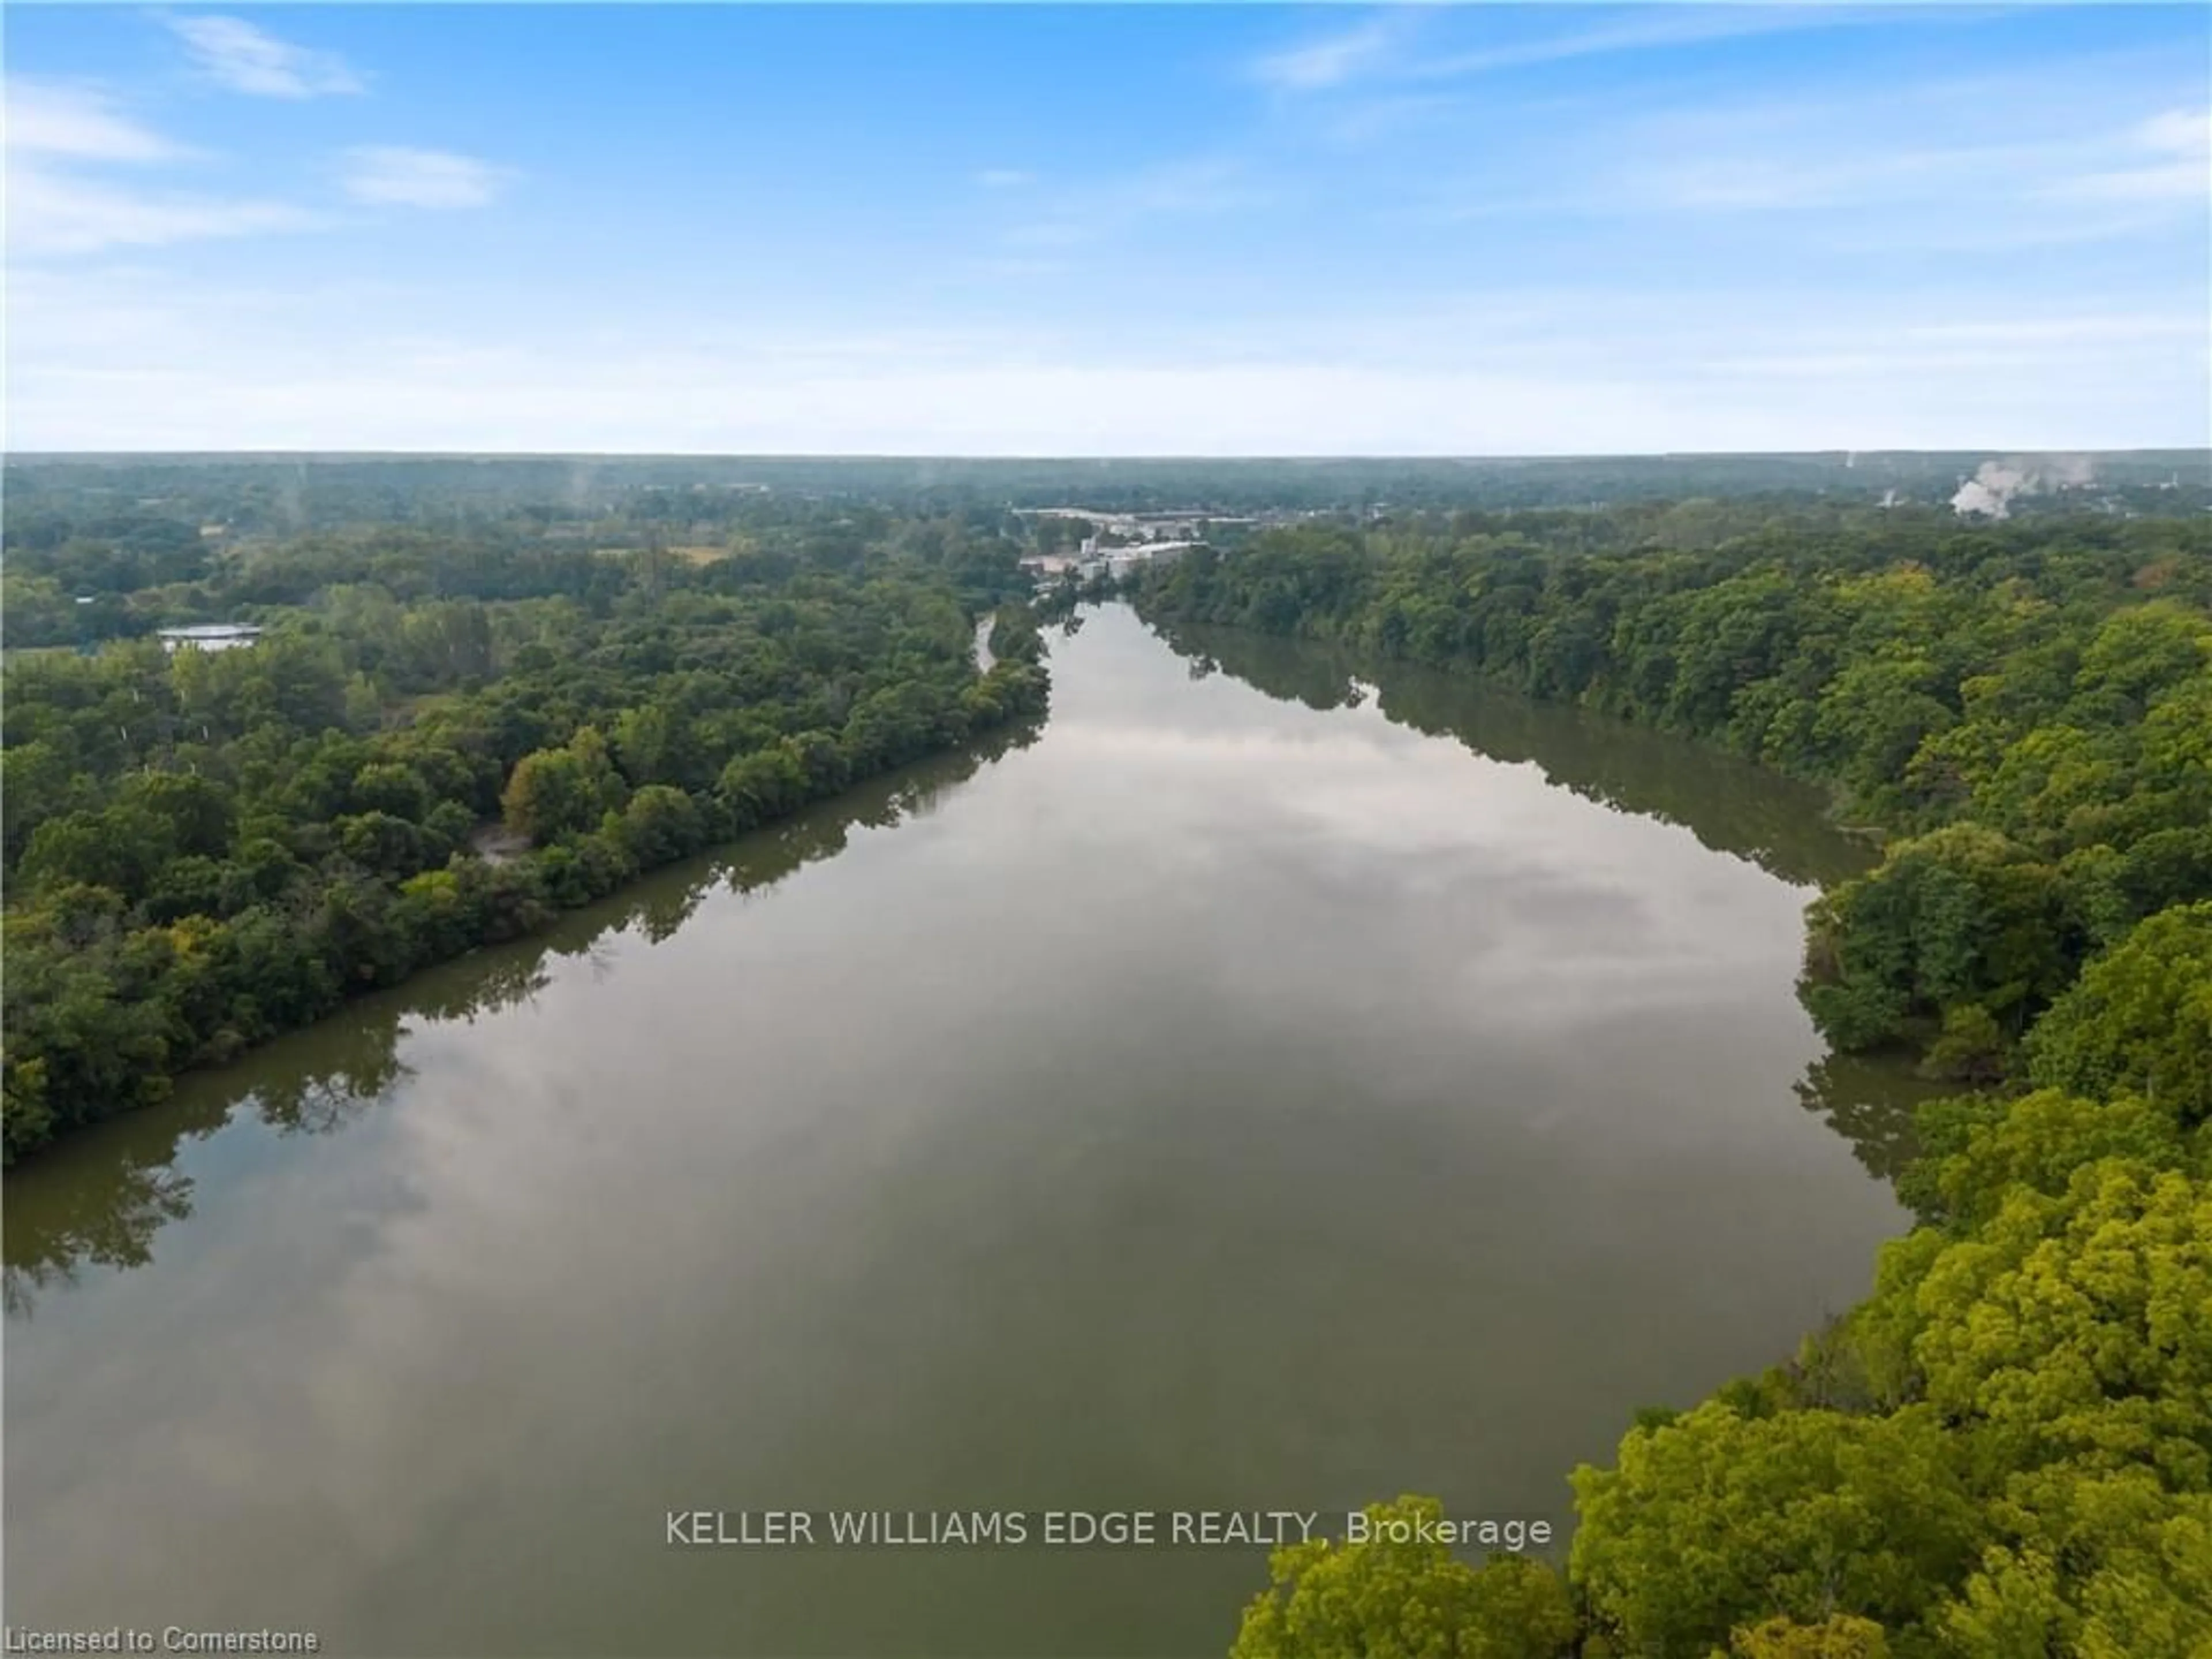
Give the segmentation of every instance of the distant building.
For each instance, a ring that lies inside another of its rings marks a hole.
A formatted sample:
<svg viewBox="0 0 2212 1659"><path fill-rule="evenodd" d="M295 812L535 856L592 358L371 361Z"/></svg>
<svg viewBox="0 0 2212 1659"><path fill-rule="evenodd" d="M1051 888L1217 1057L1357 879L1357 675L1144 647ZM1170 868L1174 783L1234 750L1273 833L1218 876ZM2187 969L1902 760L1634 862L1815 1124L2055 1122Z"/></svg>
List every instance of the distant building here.
<svg viewBox="0 0 2212 1659"><path fill-rule="evenodd" d="M1108 572L1117 580L1127 575L1138 566L1149 563L1170 562L1199 544L1187 541L1167 541L1145 544L1115 550L1108 555L1104 561Z"/></svg>
<svg viewBox="0 0 2212 1659"><path fill-rule="evenodd" d="M264 629L256 625L223 623L168 628L155 630L166 651L173 653L184 646L207 651L220 651L250 646L258 640Z"/></svg>

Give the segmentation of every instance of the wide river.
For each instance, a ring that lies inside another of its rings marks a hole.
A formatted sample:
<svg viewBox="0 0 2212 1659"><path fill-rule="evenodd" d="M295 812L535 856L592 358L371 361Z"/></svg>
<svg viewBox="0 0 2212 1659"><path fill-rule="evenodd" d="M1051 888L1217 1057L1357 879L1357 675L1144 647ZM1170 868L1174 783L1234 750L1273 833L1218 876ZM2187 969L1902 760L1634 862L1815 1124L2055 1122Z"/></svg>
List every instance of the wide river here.
<svg viewBox="0 0 2212 1659"><path fill-rule="evenodd" d="M311 1628L329 1652L384 1656L1220 1656L1267 1571L1264 1547L796 1548L672 1545L670 1510L1016 1510L1322 1511L1408 1492L1440 1495L1453 1515L1571 1523L1570 1468L1607 1458L1632 1413L1770 1364L1867 1288L1875 1245L1905 1224L1883 1175L1899 1153L1899 1091L1878 1073L1830 1065L1791 992L1808 884L1861 862L1805 791L1700 749L1427 675L1248 635L1162 639L1116 606L1052 639L1054 712L1040 733L915 769L572 916L550 935L441 969L45 1154L6 1180L6 1607L15 1627Z"/></svg>

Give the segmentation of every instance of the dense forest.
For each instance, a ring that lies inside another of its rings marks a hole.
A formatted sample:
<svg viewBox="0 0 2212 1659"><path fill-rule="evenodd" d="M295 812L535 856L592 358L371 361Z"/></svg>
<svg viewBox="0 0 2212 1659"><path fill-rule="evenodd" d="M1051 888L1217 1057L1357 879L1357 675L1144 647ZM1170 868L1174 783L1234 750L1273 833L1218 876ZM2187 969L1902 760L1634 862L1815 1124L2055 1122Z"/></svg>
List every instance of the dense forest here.
<svg viewBox="0 0 2212 1659"><path fill-rule="evenodd" d="M98 516L55 538L34 519L28 565L114 571L110 592L167 621L214 614L263 629L251 647L216 651L129 637L9 653L0 778L6 877L4 1146L10 1162L70 1127L162 1096L177 1072L217 1060L474 945L520 937L632 878L875 775L1043 711L1042 642L1019 605L1018 546L942 524L890 523L881 534L830 534L818 524L714 550L602 551L548 546L514 529L493 538L358 527L211 551L171 532L110 538ZM978 617L995 613L990 669L975 666ZM9 582L19 578L10 508Z"/></svg>
<svg viewBox="0 0 2212 1659"><path fill-rule="evenodd" d="M2212 529L2200 519L2060 517L1972 525L1924 513L1802 520L1709 503L1706 536L1595 550L1565 518L1480 514L1270 532L1235 553L1202 552L1138 578L1136 603L1161 625L1220 624L1319 638L1463 672L1702 738L1832 787L1844 818L1887 832L1880 866L1826 890L1809 912L1802 997L1837 1048L1911 1048L1931 1073L1978 1086L1921 1109L1918 1154L1899 1182L1921 1224L1882 1252L1871 1297L1783 1364L1691 1408L1644 1413L1609 1466L1575 1473L1579 1524L1565 1571L1516 1557L1472 1568L1422 1528L1436 1505L1411 1497L1374 1511L1404 1524L1401 1540L1283 1551L1236 1644L1240 1659L1325 1655L1842 1659L2072 1655L2112 1659L2212 1653Z"/></svg>
<svg viewBox="0 0 2212 1659"><path fill-rule="evenodd" d="M2212 1654L2212 531L2202 457L2100 459L2099 483L2026 490L2004 517L1950 504L1975 458L1857 456L1494 463L1130 464L183 458L9 463L5 538L6 701L0 750L7 1158L166 1091L171 1079L441 962L463 1007L528 983L536 945L563 949L561 916L638 876L920 757L1017 740L1048 695L1036 619L1072 607L1073 586L1032 606L1022 555L1061 549L1067 526L1024 516L1037 504L1251 514L1127 583L1139 610L1205 668L1290 635L1678 732L1827 787L1840 819L1882 845L1865 874L1807 867L1754 817L1729 828L1731 850L1830 882L1808 915L1802 997L1838 1057L1905 1049L1951 1089L1921 1111L1916 1147L1861 1149L1897 1181L1919 1224L1882 1253L1869 1298L1781 1364L1688 1409L1641 1413L1610 1465L1574 1474L1580 1525L1565 1565L1512 1557L1472 1567L1423 1532L1430 1499L1377 1505L1404 1540L1283 1551L1237 1643L1241 1659L1883 1659ZM69 1256L125 1259L185 1203L155 1150L119 1220L71 1234ZM394 1034L365 1014L358 1077L262 1109L303 1127L374 1091ZM1671 782L1597 749L1577 787L1664 812ZM248 648L166 651L155 629L210 622L258 627ZM1449 715L1401 690L1386 711L1441 730ZM58 1258L9 1275L14 1297L68 1269Z"/></svg>
<svg viewBox="0 0 2212 1659"><path fill-rule="evenodd" d="M602 902L562 914L543 929L501 947L474 951L423 970L389 994L349 1000L318 1024L314 1041L295 1049L278 1043L246 1053L229 1068L255 1120L283 1134L328 1134L361 1121L407 1071L403 1042L415 1017L469 1021L527 1001L547 988L563 959L590 958L628 929L656 942L673 936L714 892L763 893L804 867L843 852L854 829L890 827L930 813L947 793L1004 755L1036 742L1037 722L1011 721L926 762L864 781L780 822L773 836L757 836L644 876ZM11 1314L28 1314L45 1289L76 1282L88 1267L132 1267L152 1261L159 1230L193 1213L194 1181L179 1167L185 1146L216 1135L234 1118L234 1092L220 1089L181 1093L161 1111L138 1114L118 1125L104 1160L87 1162L76 1182L13 1186L0 1217L5 1243L0 1301Z"/></svg>

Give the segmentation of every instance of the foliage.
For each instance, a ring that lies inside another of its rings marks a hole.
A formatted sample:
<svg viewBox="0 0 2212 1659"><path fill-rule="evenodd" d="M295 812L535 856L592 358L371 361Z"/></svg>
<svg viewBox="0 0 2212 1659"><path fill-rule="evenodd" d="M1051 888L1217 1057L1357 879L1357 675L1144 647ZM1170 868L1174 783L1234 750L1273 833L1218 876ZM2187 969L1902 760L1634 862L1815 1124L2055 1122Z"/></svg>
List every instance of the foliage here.
<svg viewBox="0 0 2212 1659"><path fill-rule="evenodd" d="M1322 639L1468 672L1710 741L1832 787L1844 813L1893 833L1875 869L1826 890L1809 909L1802 995L1837 1048L1920 1046L1931 1074L1997 1088L1923 1108L1917 1158L1899 1181L1922 1224L1883 1250L1872 1296L1786 1364L1728 1385L1697 1408L1642 1414L1609 1467L1580 1468L1568 1591L1582 1652L1704 1659L2124 1659L2212 1652L2212 537L2202 523L2062 517L1969 528L1906 517L1878 526L1780 519L1750 527L1714 503L1624 545L1612 534L1570 545L1555 524L1451 521L1271 533L1146 574L1135 599L1164 627L1218 623ZM1496 1569L1378 1560L1370 1575L1340 1552L1297 1565L1358 1587L1356 1622L1334 1647L1284 1644L1295 1594L1281 1583L1246 1620L1276 1644L1250 1651L1359 1652L1366 1632L1397 1632L1392 1595L1466 1614L1463 1589Z"/></svg>
<svg viewBox="0 0 2212 1659"><path fill-rule="evenodd" d="M2111 951L2088 964L2079 982L2060 998L2036 1029L2029 1048L2031 1073L2036 1081L2082 1094L2140 1093L2185 1127L2212 1120L2212 902L2170 908L2146 920Z"/></svg>
<svg viewBox="0 0 2212 1659"><path fill-rule="evenodd" d="M1729 1651L1730 1659L1887 1659L1889 1650L1885 1633L1876 1622L1856 1615L1838 1613L1814 1624L1802 1624L1786 1618L1775 1618L1734 1632Z"/></svg>
<svg viewBox="0 0 2212 1659"><path fill-rule="evenodd" d="M1778 1614L1815 1623L1839 1608L1907 1631L1926 1618L1933 1595L1971 1563L1983 1526L1952 1459L1942 1423L1925 1408L1880 1418L1810 1409L1747 1417L1731 1407L1711 1401L1667 1424L1628 1436L1613 1470L1580 1469L1574 1478L1582 1522L1573 1546L1573 1571L1588 1593L1595 1622L1622 1634L1632 1646L1691 1653L1736 1628Z"/></svg>
<svg viewBox="0 0 2212 1659"><path fill-rule="evenodd" d="M528 543L490 550L420 538L308 538L212 559L194 532L191 550L216 585L302 604L258 611L266 632L252 648L212 653L123 641L88 654L33 654L8 662L4 733L6 913L4 1149L10 1162L61 1132L164 1094L170 1077L330 1012L343 998L483 943L516 937L631 878L885 769L1042 712L1048 681L1036 653L975 672L967 582L994 605L1016 578L1012 545L954 578L943 536L933 559L865 542L836 549L834 574L810 565L626 566Z"/></svg>
<svg viewBox="0 0 2212 1659"><path fill-rule="evenodd" d="M1577 1627L1565 1587L1554 1571L1540 1561L1500 1554L1480 1570L1456 1559L1446 1544L1418 1535L1418 1523L1442 1519L1442 1506L1433 1498L1406 1497L1393 1504L1370 1504L1365 1514L1376 1523L1404 1523L1395 1533L1381 1525L1358 1543L1318 1538L1277 1549L1271 1556L1272 1586L1247 1607L1231 1659L1556 1659L1568 1651Z"/></svg>
<svg viewBox="0 0 2212 1659"><path fill-rule="evenodd" d="M1809 939L1806 1001L1830 1039L1846 1049L1948 1038L1936 1069L1977 1079L2011 1064L2026 1029L2094 955L2167 906L2212 896L2212 528L2181 519L2052 518L1976 527L1910 514L1858 521L1747 515L1710 504L1711 540L1616 512L1568 526L1541 514L1402 520L1363 532L1321 526L1266 533L1231 553L1205 550L1146 574L1135 592L1140 609L1160 622L1226 623L1330 640L1500 680L1523 690L1707 738L1782 769L1829 783L1854 822L1881 821L1902 835L1879 870L1826 894Z"/></svg>

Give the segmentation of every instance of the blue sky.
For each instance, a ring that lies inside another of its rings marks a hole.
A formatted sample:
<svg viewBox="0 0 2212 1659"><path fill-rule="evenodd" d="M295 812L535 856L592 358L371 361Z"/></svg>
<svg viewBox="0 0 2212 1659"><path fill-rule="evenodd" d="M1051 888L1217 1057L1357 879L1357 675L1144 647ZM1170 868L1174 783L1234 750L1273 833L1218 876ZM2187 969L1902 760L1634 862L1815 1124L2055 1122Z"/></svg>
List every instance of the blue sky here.
<svg viewBox="0 0 2212 1659"><path fill-rule="evenodd" d="M1855 447L2040 449L2204 444L2212 434L2212 15L2203 8L1322 6L9 8L6 48L9 441L16 448L325 448L1072 454L1534 453Z"/></svg>

